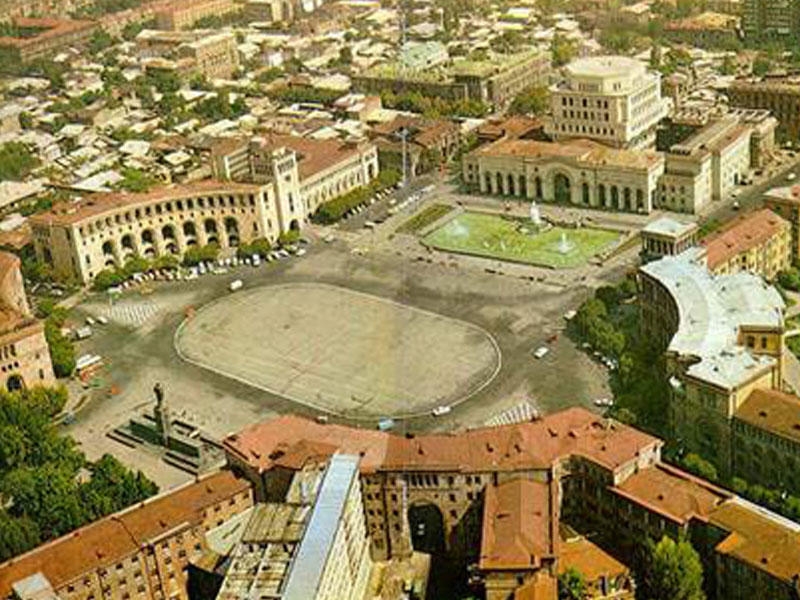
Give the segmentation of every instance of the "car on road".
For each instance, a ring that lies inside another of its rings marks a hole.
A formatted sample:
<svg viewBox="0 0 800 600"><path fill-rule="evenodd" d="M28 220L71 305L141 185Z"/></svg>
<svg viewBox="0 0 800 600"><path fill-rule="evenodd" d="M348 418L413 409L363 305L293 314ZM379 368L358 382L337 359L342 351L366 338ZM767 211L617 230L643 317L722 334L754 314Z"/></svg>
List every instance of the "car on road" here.
<svg viewBox="0 0 800 600"><path fill-rule="evenodd" d="M90 326L92 326L95 324L95 320L92 318L93 317L87 316L85 320L86 324Z"/></svg>
<svg viewBox="0 0 800 600"><path fill-rule="evenodd" d="M101 315L101 316L96 317L97 322L103 325L107 325L109 321L108 320L106 317Z"/></svg>
<svg viewBox="0 0 800 600"><path fill-rule="evenodd" d="M543 346L539 346L533 353L534 358L539 359L541 359L545 357L550 351L549 347Z"/></svg>
<svg viewBox="0 0 800 600"><path fill-rule="evenodd" d="M236 279L229 284L229 289L231 292L235 292L243 287L243 283L241 279Z"/></svg>
<svg viewBox="0 0 800 600"><path fill-rule="evenodd" d="M737 212L740 208L740 204L738 200L735 200L732 205L732 209Z"/></svg>
<svg viewBox="0 0 800 600"><path fill-rule="evenodd" d="M594 405L598 407L604 408L608 408L613 407L614 401L607 397L603 397L594 400Z"/></svg>
<svg viewBox="0 0 800 600"><path fill-rule="evenodd" d="M434 417L438 417L443 416L451 412L451 407L446 405L441 405L434 408L431 412Z"/></svg>
<svg viewBox="0 0 800 600"><path fill-rule="evenodd" d="M794 181L796 178L797 177L795 173L793 171L786 176L786 180L789 181Z"/></svg>

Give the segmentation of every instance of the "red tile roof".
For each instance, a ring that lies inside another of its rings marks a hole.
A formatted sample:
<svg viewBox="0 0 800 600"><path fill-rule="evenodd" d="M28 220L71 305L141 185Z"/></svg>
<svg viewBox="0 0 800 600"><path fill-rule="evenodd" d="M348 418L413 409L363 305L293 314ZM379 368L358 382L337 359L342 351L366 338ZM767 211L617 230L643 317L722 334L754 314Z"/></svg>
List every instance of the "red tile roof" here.
<svg viewBox="0 0 800 600"><path fill-rule="evenodd" d="M685 523L692 518L704 520L726 500L730 498L731 494L701 479L662 463L650 468L644 469L629 477L621 484L612 488L615 493L681 524Z"/></svg>
<svg viewBox="0 0 800 600"><path fill-rule="evenodd" d="M487 486L485 493L483 522L479 566L480 570L523 570L540 568L544 559L555 557L557 549L558 505L556 484L523 479L516 479L499 484ZM554 526L556 535L552 535Z"/></svg>
<svg viewBox="0 0 800 600"><path fill-rule="evenodd" d="M746 400L736 411L735 418L759 428L789 439L796 443L800 441L800 397L777 390L756 389L750 393Z"/></svg>
<svg viewBox="0 0 800 600"><path fill-rule="evenodd" d="M56 589L100 567L113 564L138 551L140 546L186 523L199 524L203 518L202 511L250 488L250 483L237 477L231 471L222 471L197 482L149 500L141 504L97 521L0 565L0 598L7 598L11 593L13 583L41 571L52 585Z"/></svg>
<svg viewBox="0 0 800 600"><path fill-rule="evenodd" d="M67 225L77 223L90 218L139 205L145 205L154 202L188 198L200 195L223 195L233 193L257 193L263 186L225 181L205 180L189 184L177 184L161 186L145 193L112 192L91 194L75 202L61 202L46 212L34 215L29 218L29 223L47 226L52 225Z"/></svg>
<svg viewBox="0 0 800 600"><path fill-rule="evenodd" d="M790 223L769 209L765 208L754 212L740 216L723 229L704 238L700 243L707 249L707 263L709 268L713 269L740 254L764 243L784 229L789 230Z"/></svg>
<svg viewBox="0 0 800 600"><path fill-rule="evenodd" d="M297 445L300 440L317 444L315 452L323 448L362 456L360 467L362 472L405 470L428 470L473 472L508 471L550 467L555 461L573 455L584 456L610 469L614 469L636 458L641 451L663 444L659 439L614 421L602 419L582 408L570 408L537 421L444 434L421 435L410 438L377 431L332 424L323 425L297 416L283 416L246 428L223 441L226 449L259 470L268 470L289 454L298 462Z"/></svg>

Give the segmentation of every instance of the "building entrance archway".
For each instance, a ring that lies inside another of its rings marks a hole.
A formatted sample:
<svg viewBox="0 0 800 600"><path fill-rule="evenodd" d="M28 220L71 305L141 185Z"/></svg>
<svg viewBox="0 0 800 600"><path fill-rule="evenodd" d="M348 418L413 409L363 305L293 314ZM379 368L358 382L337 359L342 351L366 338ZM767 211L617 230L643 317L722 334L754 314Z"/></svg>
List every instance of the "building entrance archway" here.
<svg viewBox="0 0 800 600"><path fill-rule="evenodd" d="M445 540L444 521L442 513L437 505L430 503L413 505L408 509L408 521L410 529L411 539L414 550L434 555L440 555L444 553L446 548Z"/></svg>
<svg viewBox="0 0 800 600"><path fill-rule="evenodd" d="M571 182L568 176L562 173L557 173L554 177L554 198L557 203L569 203L571 200Z"/></svg>

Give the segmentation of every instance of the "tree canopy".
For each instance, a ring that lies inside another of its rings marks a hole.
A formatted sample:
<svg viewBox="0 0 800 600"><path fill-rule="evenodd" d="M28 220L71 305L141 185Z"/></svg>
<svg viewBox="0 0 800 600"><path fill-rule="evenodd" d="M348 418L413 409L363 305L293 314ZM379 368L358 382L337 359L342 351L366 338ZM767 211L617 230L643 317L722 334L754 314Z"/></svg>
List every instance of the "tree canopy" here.
<svg viewBox="0 0 800 600"><path fill-rule="evenodd" d="M25 145L19 142L9 142L0 146L0 180L19 180L23 178L33 169L38 165L39 161L28 149Z"/></svg>
<svg viewBox="0 0 800 600"><path fill-rule="evenodd" d="M642 597L651 600L705 600L705 595L702 589L703 575L702 565L698 554L689 541L682 539L677 541L665 536L657 544L648 540L648 554L643 581L644 593Z"/></svg>
<svg viewBox="0 0 800 600"><path fill-rule="evenodd" d="M140 472L133 473L110 455L106 455L96 462L88 462L71 438L60 435L50 417L62 409L66 396L65 388L49 388L35 387L15 393L0 392L0 493L4 501L0 514L0 560L5 560L25 551L44 541L67 533L89 522L143 500L157 492L157 487ZM92 475L86 480L77 476L83 467Z"/></svg>

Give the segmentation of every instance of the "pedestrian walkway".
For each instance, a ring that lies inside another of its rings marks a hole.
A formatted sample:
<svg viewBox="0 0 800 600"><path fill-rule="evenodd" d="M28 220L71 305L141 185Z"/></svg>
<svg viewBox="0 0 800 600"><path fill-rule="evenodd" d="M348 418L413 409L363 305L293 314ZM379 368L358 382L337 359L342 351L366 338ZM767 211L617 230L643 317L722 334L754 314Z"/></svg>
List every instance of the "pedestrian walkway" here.
<svg viewBox="0 0 800 600"><path fill-rule="evenodd" d="M132 328L139 328L159 314L160 308L156 302L150 299L144 300L122 300L114 304L110 307L106 307L102 314L115 323Z"/></svg>

